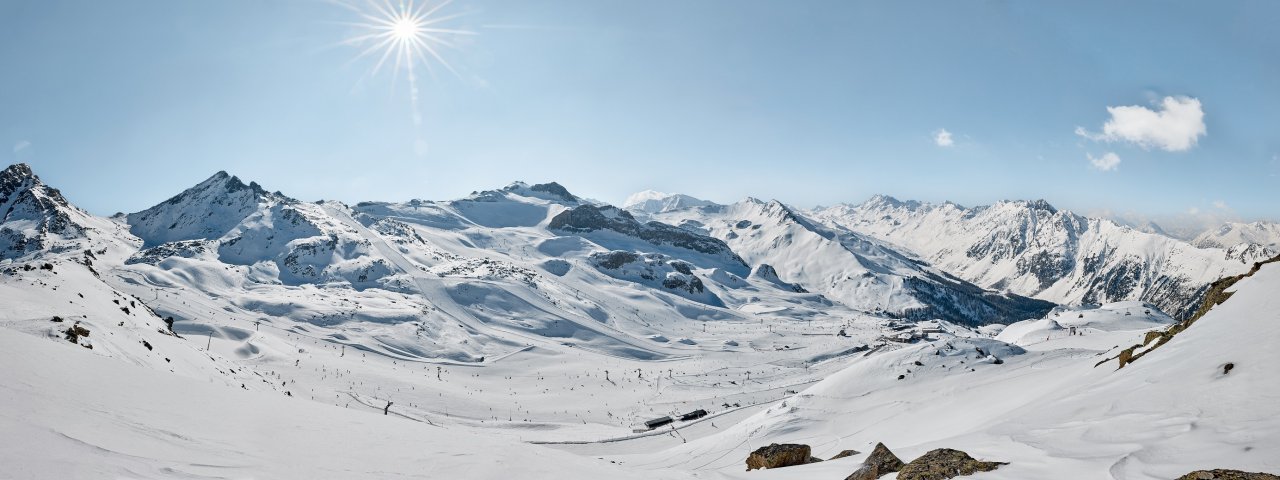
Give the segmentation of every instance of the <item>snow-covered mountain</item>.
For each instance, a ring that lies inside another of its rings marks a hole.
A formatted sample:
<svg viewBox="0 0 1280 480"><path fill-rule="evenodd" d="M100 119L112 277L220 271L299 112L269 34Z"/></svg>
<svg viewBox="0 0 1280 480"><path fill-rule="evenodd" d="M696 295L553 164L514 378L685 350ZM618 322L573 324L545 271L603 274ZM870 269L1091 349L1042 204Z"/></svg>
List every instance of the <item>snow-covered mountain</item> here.
<svg viewBox="0 0 1280 480"><path fill-rule="evenodd" d="M911 318L940 318L964 324L1006 323L1040 315L1053 305L1017 296L990 292L903 254L890 245L836 225L823 224L780 202L749 199L730 205L712 205L665 211L650 216L656 219L721 239L752 266L768 265L777 277L841 302L853 308Z"/></svg>
<svg viewBox="0 0 1280 480"><path fill-rule="evenodd" d="M1191 243L1203 248L1265 248L1272 252L1280 252L1280 224L1272 222L1258 221L1249 223L1231 222L1225 223L1217 228L1206 231L1197 236Z"/></svg>
<svg viewBox="0 0 1280 480"><path fill-rule="evenodd" d="M1017 293L1060 303L1090 304L1134 300L1150 302L1182 319L1195 311L1205 287L1214 280L1246 270L1254 262L1268 257L1265 251L1202 248L1162 235L1144 232L1103 219L1091 218L1056 209L1046 201L1004 201L993 205L968 208L952 203L933 204L876 196L859 205L839 205L820 209L811 213L826 224L844 227L901 246L941 269L986 288Z"/></svg>
<svg viewBox="0 0 1280 480"><path fill-rule="evenodd" d="M91 237L113 235L121 228L113 222L94 216L71 204L63 197L60 191L47 185L25 164L14 164L0 172L0 228L0 259L18 259L45 252L63 252L83 249Z"/></svg>
<svg viewBox="0 0 1280 480"><path fill-rule="evenodd" d="M32 478L350 477L359 476L506 478L513 471L536 478L846 478L868 454L744 475L741 462L752 449L774 441L808 443L820 457L885 442L906 459L938 447L962 448L982 458L1009 462L984 478L1059 478L1064 471L1086 478L1165 479L1207 467L1277 471L1276 401L1266 366L1275 363L1275 263L1248 268L1254 275L1214 285L1210 313L1176 324L1151 301L1065 307L982 289L894 243L772 200L624 210L577 197L557 183L517 183L454 200L361 203L303 202L221 173L141 213L98 218L72 205L22 164L0 173L7 252L0 260L0 378L1 472ZM1098 228L1116 253L1137 242L1158 253L1137 260L1192 263L1205 251L1224 256L1230 251L1179 246L1065 215L1039 204L1022 206L1031 229L1008 223L1008 234L981 245L979 260L1038 249L1059 232L1079 249ZM644 422L669 415L672 423L650 430Z"/></svg>
<svg viewBox="0 0 1280 480"><path fill-rule="evenodd" d="M645 190L631 195L625 200L621 208L646 213L660 213L687 208L713 205L713 202L682 194L670 194L649 190Z"/></svg>

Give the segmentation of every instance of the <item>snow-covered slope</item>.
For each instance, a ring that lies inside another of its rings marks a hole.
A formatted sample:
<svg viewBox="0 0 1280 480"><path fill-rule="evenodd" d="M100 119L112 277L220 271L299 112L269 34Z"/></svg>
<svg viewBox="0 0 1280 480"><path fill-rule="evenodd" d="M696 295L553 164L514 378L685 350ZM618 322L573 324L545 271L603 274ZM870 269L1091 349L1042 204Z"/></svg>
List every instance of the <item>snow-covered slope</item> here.
<svg viewBox="0 0 1280 480"><path fill-rule="evenodd" d="M29 334L38 339L128 363L227 385L248 383L255 389L270 389L251 368L242 368L223 357L198 351L193 342L173 332L166 318L158 314L141 298L109 284L110 270L139 248L141 241L130 235L125 227L113 221L93 216L68 203L57 190L44 184L26 165L15 165L0 173L0 189L8 214L0 225L0 230L24 237L26 243L15 243L0 263L0 298L5 306L0 311L0 326Z"/></svg>
<svg viewBox="0 0 1280 480"><path fill-rule="evenodd" d="M431 426L366 408L345 408L288 396L241 390L113 362L76 349L69 350L49 342L38 342L16 332L0 328L0 365L4 365L5 381L0 383L0 398L6 399L0 418L0 464L5 478L258 478L289 479L394 478L457 478L496 479L513 477L583 479L614 478L689 478L679 473L628 472L616 464L519 442L518 438L474 432L464 428Z"/></svg>
<svg viewBox="0 0 1280 480"><path fill-rule="evenodd" d="M1009 291L1061 303L1100 303L1133 300L1150 302L1180 318L1194 312L1205 286L1216 279L1245 270L1265 253L1200 248L1162 235L1142 232L1107 220L1085 217L1055 208L1044 201L1003 201L990 206L967 208L952 203L932 204L876 196L860 205L840 205L813 211L813 217L902 246L943 270L987 288Z"/></svg>
<svg viewBox="0 0 1280 480"><path fill-rule="evenodd" d="M669 211L651 216L693 232L701 232L723 240L751 266L770 265L777 277L858 309L914 318L941 318L965 324L1003 323L1038 317L1053 306L1047 303L986 291L901 253L885 243L834 225L824 225L779 202L749 199L730 205L713 205Z"/></svg>
<svg viewBox="0 0 1280 480"><path fill-rule="evenodd" d="M1272 263L1234 287L1235 294L1161 348L1119 371L1113 362L1094 367L1100 358L1115 352L1114 342L1124 334L1130 343L1141 342L1145 332L1166 322L1158 317L1145 318L1140 304L1107 306L1079 329L1084 335L1056 335L1024 348L987 338L951 338L867 356L821 382L721 432L652 454L619 455L614 458L638 465L673 466L714 471L737 478L755 478L754 473L741 474L742 460L755 447L775 443L803 443L813 446L815 456L825 458L847 448L865 452L846 459L768 471L777 479L839 478L852 472L877 442L883 442L906 461L935 448L956 448L983 459L1010 463L973 479L1020 479L1093 478L1140 480L1173 479L1195 470L1219 468L1271 472L1280 472L1280 382L1274 381L1273 365L1280 361L1280 301L1274 293L1280 288L1280 264Z"/></svg>
<svg viewBox="0 0 1280 480"><path fill-rule="evenodd" d="M1276 363L1253 348L1272 347L1278 332L1237 322L1273 315L1275 305L1231 312L1230 305L1256 303L1270 266L1235 287L1238 294L1165 344L1115 373L1113 364L1092 367L1172 321L1152 305L1134 301L1072 308L994 294L950 275L892 244L772 202L629 211L579 198L560 185L517 183L454 200L355 204L298 201L222 174L142 213L105 219L80 211L22 166L14 166L0 182L9 214L0 227L22 237L0 264L0 395L9 400L0 415L0 471L22 478L123 476L149 478L234 477L306 478L395 477L536 478L741 478L746 451L772 440L811 442L821 456L883 440L907 459L932 446L961 447L983 458L1016 462L988 478L1059 478L1062 471L1084 478L1163 478L1192 465L1272 469L1255 451L1275 451L1275 423L1269 384L1253 391L1196 372L1216 354L1230 355L1247 382L1259 382L1255 365ZM746 475L756 478L845 478L859 457ZM1231 349L1193 342L1222 309L1249 334L1218 335ZM959 323L1005 322L974 329L946 321L899 322L896 317L955 319ZM1178 371L1145 370L1171 357L1193 359ZM650 432L643 423L670 415L674 423ZM1212 453L1223 463L1199 462Z"/></svg>

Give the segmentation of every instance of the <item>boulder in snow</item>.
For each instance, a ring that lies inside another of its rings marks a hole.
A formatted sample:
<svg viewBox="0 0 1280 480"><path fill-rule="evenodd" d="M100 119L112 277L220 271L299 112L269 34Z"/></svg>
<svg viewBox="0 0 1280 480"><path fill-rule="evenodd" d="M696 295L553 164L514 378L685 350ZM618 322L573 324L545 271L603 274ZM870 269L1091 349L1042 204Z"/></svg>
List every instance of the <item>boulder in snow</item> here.
<svg viewBox="0 0 1280 480"><path fill-rule="evenodd" d="M1280 480L1280 476L1264 473L1253 473L1236 470L1217 469L1211 470L1200 470L1191 472L1179 478L1178 480Z"/></svg>
<svg viewBox="0 0 1280 480"><path fill-rule="evenodd" d="M902 480L943 480L966 475L994 470L1008 462L988 462L976 460L963 451L943 448L932 450L900 468L897 479Z"/></svg>
<svg viewBox="0 0 1280 480"><path fill-rule="evenodd" d="M751 453L746 461L747 465L747 470L777 468L805 464L810 462L811 456L811 446L800 444L778 444L774 443L758 449Z"/></svg>
<svg viewBox="0 0 1280 480"><path fill-rule="evenodd" d="M905 464L882 443L877 443L874 449L864 461L861 467L845 479L848 480L874 480L886 474L898 471Z"/></svg>

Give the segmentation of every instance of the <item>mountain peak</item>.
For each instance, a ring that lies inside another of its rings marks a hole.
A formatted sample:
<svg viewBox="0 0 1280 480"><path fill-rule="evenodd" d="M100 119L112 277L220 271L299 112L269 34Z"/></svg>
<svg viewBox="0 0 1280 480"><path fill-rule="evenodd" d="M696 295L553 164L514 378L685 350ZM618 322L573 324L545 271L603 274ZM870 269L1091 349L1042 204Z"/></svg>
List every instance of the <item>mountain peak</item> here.
<svg viewBox="0 0 1280 480"><path fill-rule="evenodd" d="M652 190L645 190L631 195L627 198L622 207L625 209L643 212L652 214L663 213L682 209L715 205L713 202L696 198L688 195L664 193Z"/></svg>
<svg viewBox="0 0 1280 480"><path fill-rule="evenodd" d="M207 179L163 202L146 210L128 215L127 219L131 232L144 240L145 244L151 246L172 241L211 238L216 238L224 234L250 214L258 210L260 206L283 202L288 203L296 201L279 193L270 193L254 181L246 184L237 177L220 170Z"/></svg>
<svg viewBox="0 0 1280 480"><path fill-rule="evenodd" d="M1042 199L1037 199L1035 200L1027 201L1026 204L1027 207L1035 210L1040 210L1045 211L1051 213L1056 213L1059 211L1046 200Z"/></svg>
<svg viewBox="0 0 1280 480"><path fill-rule="evenodd" d="M912 200L903 201L891 196L882 194L876 194L863 203L860 207L878 209L890 209L905 208L910 210L914 210L925 204L918 201Z"/></svg>
<svg viewBox="0 0 1280 480"><path fill-rule="evenodd" d="M3 172L0 172L0 178L6 179L15 178L36 178L36 177L30 166L24 163L19 163L8 166Z"/></svg>
<svg viewBox="0 0 1280 480"><path fill-rule="evenodd" d="M68 202L57 189L45 185L27 164L19 163L10 166L0 173L0 223L18 222L34 228L16 228L12 230L5 228L7 235L0 240L0 258L12 258L43 249L54 239L49 236L81 237L85 227L72 218L79 210Z"/></svg>
<svg viewBox="0 0 1280 480"><path fill-rule="evenodd" d="M489 190L473 192L468 200L493 201L510 194L528 197L538 198L555 202L563 202L576 203L580 200L557 182L551 182L531 185L522 181L514 181L499 190Z"/></svg>
<svg viewBox="0 0 1280 480"><path fill-rule="evenodd" d="M572 194L564 187L556 182L537 184L528 188L532 191L546 193L566 201L576 201L577 197Z"/></svg>

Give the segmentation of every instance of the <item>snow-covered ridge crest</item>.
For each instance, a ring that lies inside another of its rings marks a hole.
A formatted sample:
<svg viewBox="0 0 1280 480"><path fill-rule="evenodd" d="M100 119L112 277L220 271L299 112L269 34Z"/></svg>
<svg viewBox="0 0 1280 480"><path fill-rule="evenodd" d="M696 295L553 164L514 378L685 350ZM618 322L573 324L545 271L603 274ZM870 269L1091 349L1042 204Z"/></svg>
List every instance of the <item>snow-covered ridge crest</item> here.
<svg viewBox="0 0 1280 480"><path fill-rule="evenodd" d="M645 190L631 195L623 202L622 209L652 214L682 209L715 205L713 202L682 194L671 194L649 190Z"/></svg>
<svg viewBox="0 0 1280 480"><path fill-rule="evenodd" d="M1001 201L992 205L967 208L950 203L904 202L878 195L859 205L839 205L814 210L811 215L830 225L838 225L898 245L947 272L986 288L1009 291L1061 303L1099 303L1132 300L1148 301L1181 318L1193 312L1206 285L1220 277L1237 273L1267 253L1249 250L1204 249L1163 235L1144 232L1104 219L1087 217L1056 208L1045 201Z"/></svg>
<svg viewBox="0 0 1280 480"><path fill-rule="evenodd" d="M155 206L140 212L129 214L126 219L132 233L143 239L148 247L179 240L215 239L224 235L241 222L262 207L297 201L278 193L269 193L255 182L247 184L223 170L196 185Z"/></svg>
<svg viewBox="0 0 1280 480"><path fill-rule="evenodd" d="M28 165L19 163L9 166L0 173L0 232L0 258L11 259L53 251L72 250L80 248L92 231L118 229L109 221L95 217L68 202L58 189L45 185Z"/></svg>
<svg viewBox="0 0 1280 480"><path fill-rule="evenodd" d="M855 308L912 318L942 318L959 323L978 324L1038 317L1053 306L1049 303L990 292L953 277L897 250L887 243L837 225L824 224L777 200L765 201L749 198L740 202L720 208L705 207L677 210L654 215L656 219L688 229L702 231L723 240L751 265L769 264L779 280L816 292Z"/></svg>
<svg viewBox="0 0 1280 480"><path fill-rule="evenodd" d="M1191 243L1202 248L1249 248L1249 245L1255 245L1259 248L1265 248L1273 252L1280 253L1280 223L1262 221L1245 223L1239 222L1228 222L1216 228L1204 232L1197 236Z"/></svg>

